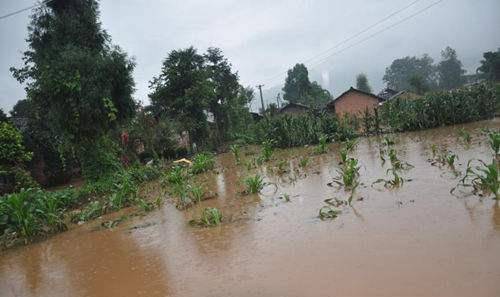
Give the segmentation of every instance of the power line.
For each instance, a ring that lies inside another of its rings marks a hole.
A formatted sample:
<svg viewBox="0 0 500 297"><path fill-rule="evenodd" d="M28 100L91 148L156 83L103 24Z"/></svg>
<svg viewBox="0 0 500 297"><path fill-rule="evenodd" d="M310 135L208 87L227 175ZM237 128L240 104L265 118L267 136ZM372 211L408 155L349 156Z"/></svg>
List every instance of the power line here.
<svg viewBox="0 0 500 297"><path fill-rule="evenodd" d="M353 39L370 30L380 24L388 20L394 16L400 13L414 5L422 0L417 0L410 3L406 6L390 14L378 21L366 27L360 31L349 37L345 39L324 51L302 62L304 63L308 63L325 54L332 50L337 48L341 45L346 43ZM287 73L287 71L283 71L267 79L271 81L280 76Z"/></svg>
<svg viewBox="0 0 500 297"><path fill-rule="evenodd" d="M421 0L417 0L412 2L406 6L390 14L382 19L371 25L362 30L348 38L340 42L334 46L306 60L305 59L305 63L312 61L332 50L339 47L339 46L348 42L364 33L365 33L378 25L388 20L394 16L402 12L410 7L414 5ZM365 41L408 20L438 4L445 0L440 0L429 5L413 14L394 24L376 32L375 33L360 41L339 51L333 53L329 55L324 58L319 60L319 63L315 63L311 68L315 67L329 59L331 57ZM267 82L271 82L282 75L287 73L287 70L271 77L266 80Z"/></svg>
<svg viewBox="0 0 500 297"><path fill-rule="evenodd" d="M13 12L0 16L0 20L16 15L25 11L27 11L52 1L54 0L47 0L49 1L44 1L19 10Z"/></svg>
<svg viewBox="0 0 500 297"><path fill-rule="evenodd" d="M370 39L402 23L407 21L416 16L426 11L444 1L445 0L439 0L435 2L412 14L393 24L378 31L359 41L355 43L336 52L335 52L314 64L309 68L312 69L327 61L328 59L345 51Z"/></svg>

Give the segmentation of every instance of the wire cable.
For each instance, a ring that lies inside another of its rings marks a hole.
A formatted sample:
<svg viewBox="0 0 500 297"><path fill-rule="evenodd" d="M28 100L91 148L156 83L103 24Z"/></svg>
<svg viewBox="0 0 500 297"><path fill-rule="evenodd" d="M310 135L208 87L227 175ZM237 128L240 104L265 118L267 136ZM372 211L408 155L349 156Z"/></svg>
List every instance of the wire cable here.
<svg viewBox="0 0 500 297"><path fill-rule="evenodd" d="M19 14L25 11L27 11L40 6L48 3L49 2L54 1L52 0L47 0L49 1L44 1L19 10L13 12L0 16L0 20L5 19L12 16Z"/></svg>

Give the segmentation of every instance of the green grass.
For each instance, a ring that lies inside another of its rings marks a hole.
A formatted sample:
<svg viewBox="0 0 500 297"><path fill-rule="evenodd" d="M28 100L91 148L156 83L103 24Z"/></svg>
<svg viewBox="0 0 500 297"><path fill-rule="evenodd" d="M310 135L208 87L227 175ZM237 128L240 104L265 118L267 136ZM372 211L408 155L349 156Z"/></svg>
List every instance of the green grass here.
<svg viewBox="0 0 500 297"><path fill-rule="evenodd" d="M247 177L244 182L246 186L246 191L244 191L248 194L256 194L258 193L264 188L265 184L262 177L259 175L254 175L256 176Z"/></svg>

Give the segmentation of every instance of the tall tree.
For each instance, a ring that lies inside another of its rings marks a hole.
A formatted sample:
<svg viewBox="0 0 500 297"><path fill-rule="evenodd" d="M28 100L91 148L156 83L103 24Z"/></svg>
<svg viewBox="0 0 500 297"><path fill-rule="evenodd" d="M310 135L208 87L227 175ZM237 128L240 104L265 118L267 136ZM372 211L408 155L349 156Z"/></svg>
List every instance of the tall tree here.
<svg viewBox="0 0 500 297"><path fill-rule="evenodd" d="M310 92L311 88L311 83L308 76L308 70L304 64L296 64L292 69L288 70L287 76L285 82L283 89L284 94L283 97L285 101L296 103L309 104L308 96Z"/></svg>
<svg viewBox="0 0 500 297"><path fill-rule="evenodd" d="M446 90L450 90L461 86L464 81L463 76L466 71L462 67L462 63L458 58L455 50L448 46L441 53L442 60L440 62L437 66L437 70L439 78L439 87Z"/></svg>
<svg viewBox="0 0 500 297"><path fill-rule="evenodd" d="M324 89L315 81L314 80L311 84L311 88L309 94L309 105L313 107L318 107L323 106L329 102L332 98L332 97L329 91Z"/></svg>
<svg viewBox="0 0 500 297"><path fill-rule="evenodd" d="M480 61L481 65L477 70L487 79L493 81L500 81L500 48L495 52L485 52L483 55L483 60Z"/></svg>
<svg viewBox="0 0 500 297"><path fill-rule="evenodd" d="M0 123L8 121L8 118L6 114L4 113L3 109L0 108Z"/></svg>
<svg viewBox="0 0 500 297"><path fill-rule="evenodd" d="M362 73L361 73L357 75L356 80L356 87L357 89L371 94L372 90L369 84L366 74Z"/></svg>
<svg viewBox="0 0 500 297"><path fill-rule="evenodd" d="M429 91L429 87L427 83L423 77L417 74L416 74L409 78L409 84L412 90L417 94L422 95L426 92Z"/></svg>
<svg viewBox="0 0 500 297"><path fill-rule="evenodd" d="M24 54L24 67L18 69L10 68L15 78L26 85L27 97L41 110L41 114L50 124L50 129L60 136L80 154L84 163L99 163L86 158L85 153L95 152L95 140L101 137L118 124L128 119L134 114L135 106L132 96L134 85L132 74L134 64L120 48L112 45L109 35L102 29L99 20L98 2L94 0L54 0L45 2L34 12L28 31L28 49Z"/></svg>
<svg viewBox="0 0 500 297"><path fill-rule="evenodd" d="M209 48L204 56L209 77L214 86L215 97L210 95L208 105L209 111L213 113L217 132L217 139L219 143L225 140L228 135L227 134L229 128L230 122L236 119L230 119L230 108L238 108L234 105L240 105L245 103L237 101L240 86L238 82L239 78L237 73L233 73L231 69L231 65L223 55L221 50L217 48Z"/></svg>
<svg viewBox="0 0 500 297"><path fill-rule="evenodd" d="M394 60L390 66L386 70L383 79L386 83L388 87L399 91L406 90L411 90L416 91L410 82L411 78L418 77L422 80L424 84L432 88L436 86L436 70L433 64L433 59L425 53L421 58L408 56L403 58Z"/></svg>
<svg viewBox="0 0 500 297"><path fill-rule="evenodd" d="M288 72L283 89L283 99L289 102L298 103L313 106L317 106L327 103L331 98L330 93L322 88L317 82L310 82L308 75L308 70L304 64L297 64L291 69Z"/></svg>
<svg viewBox="0 0 500 297"><path fill-rule="evenodd" d="M160 75L154 78L149 85L152 91L149 95L151 102L151 107L156 114L164 114L178 120L183 125L183 129L189 132L193 141L199 143L205 142L208 134L207 117L205 111L208 107L209 103L213 103L216 97L215 90L215 83L209 80L209 74L205 67L205 61L203 56L197 53L196 49L192 47L185 49L171 51L166 59L164 60Z"/></svg>

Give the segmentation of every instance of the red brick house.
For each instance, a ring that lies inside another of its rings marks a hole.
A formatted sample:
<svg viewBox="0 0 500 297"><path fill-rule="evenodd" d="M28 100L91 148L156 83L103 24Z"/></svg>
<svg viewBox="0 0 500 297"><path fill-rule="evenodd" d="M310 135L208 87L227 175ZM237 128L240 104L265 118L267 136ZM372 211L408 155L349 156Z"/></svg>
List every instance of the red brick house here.
<svg viewBox="0 0 500 297"><path fill-rule="evenodd" d="M339 116L347 114L355 116L361 116L368 108L368 111L372 111L380 105L385 99L371 93L365 92L351 87L351 88L342 94L332 101L327 105L327 109L332 112L334 112Z"/></svg>

